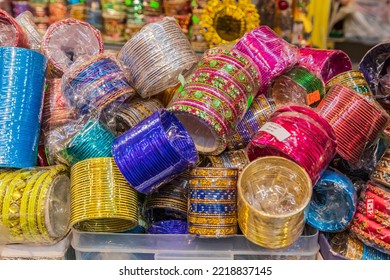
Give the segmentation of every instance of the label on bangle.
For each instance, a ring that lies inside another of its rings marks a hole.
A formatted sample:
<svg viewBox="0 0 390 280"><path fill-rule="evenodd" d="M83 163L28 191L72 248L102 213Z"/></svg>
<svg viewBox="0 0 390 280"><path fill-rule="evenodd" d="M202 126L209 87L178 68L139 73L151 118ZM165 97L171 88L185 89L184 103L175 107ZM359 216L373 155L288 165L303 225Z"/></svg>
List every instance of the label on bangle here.
<svg viewBox="0 0 390 280"><path fill-rule="evenodd" d="M321 98L319 90L317 90L311 93L307 94L307 105L310 105L315 103L319 101Z"/></svg>
<svg viewBox="0 0 390 280"><path fill-rule="evenodd" d="M373 198L367 198L366 201L366 214L369 219L373 219L375 218L374 209L375 209L374 200Z"/></svg>
<svg viewBox="0 0 390 280"><path fill-rule="evenodd" d="M260 131L263 131L268 133L272 135L277 138L277 140L281 141L281 142L288 138L291 134L284 128L280 125L276 123L272 122L267 122L267 123L263 125L260 129Z"/></svg>

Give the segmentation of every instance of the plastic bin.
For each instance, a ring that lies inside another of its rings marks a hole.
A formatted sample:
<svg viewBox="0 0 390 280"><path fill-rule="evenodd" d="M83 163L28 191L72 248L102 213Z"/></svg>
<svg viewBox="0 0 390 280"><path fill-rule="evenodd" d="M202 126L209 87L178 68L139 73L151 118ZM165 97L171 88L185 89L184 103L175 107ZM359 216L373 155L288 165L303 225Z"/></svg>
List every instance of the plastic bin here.
<svg viewBox="0 0 390 280"><path fill-rule="evenodd" d="M320 252L324 260L348 260L348 259L341 255L333 251L330 245L328 240L325 235L326 234L320 233L319 236Z"/></svg>
<svg viewBox="0 0 390 280"><path fill-rule="evenodd" d="M208 238L201 238L191 235L166 235L144 234L120 234L92 233L73 231L72 247L75 249L76 260L132 260L136 259L149 260L161 260L200 259L204 260L211 259L226 260L239 259L287 259L314 260L319 251L318 236L318 231L312 228L307 228L299 240L292 245L286 248L275 250L267 249L259 246L249 241L242 235L236 235L231 237L218 239Z"/></svg>

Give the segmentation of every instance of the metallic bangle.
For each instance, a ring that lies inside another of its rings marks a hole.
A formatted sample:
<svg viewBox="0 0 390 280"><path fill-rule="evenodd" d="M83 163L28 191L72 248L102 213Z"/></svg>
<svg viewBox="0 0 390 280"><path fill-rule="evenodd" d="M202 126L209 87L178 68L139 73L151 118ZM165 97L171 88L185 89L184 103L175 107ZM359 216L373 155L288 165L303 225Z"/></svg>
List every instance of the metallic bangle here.
<svg viewBox="0 0 390 280"><path fill-rule="evenodd" d="M208 227L200 226L191 224L190 226L189 224L188 230L190 234L198 235L201 237L217 237L217 238L221 237L225 237L233 235L237 233L237 225L232 226L220 227L222 226Z"/></svg>
<svg viewBox="0 0 390 280"><path fill-rule="evenodd" d="M198 177L203 178L237 178L238 174L238 170L234 168L195 168L191 170L190 174L192 178Z"/></svg>

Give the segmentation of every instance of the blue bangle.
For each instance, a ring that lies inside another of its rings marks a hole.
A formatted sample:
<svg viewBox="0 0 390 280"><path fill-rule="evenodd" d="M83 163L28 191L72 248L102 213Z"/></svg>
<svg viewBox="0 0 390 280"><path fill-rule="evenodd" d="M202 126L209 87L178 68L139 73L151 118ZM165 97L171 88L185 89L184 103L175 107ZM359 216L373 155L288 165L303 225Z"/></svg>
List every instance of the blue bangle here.
<svg viewBox="0 0 390 280"><path fill-rule="evenodd" d="M149 193L178 176L183 172L195 166L198 160L198 156L194 142L179 120L170 112L164 109L160 109L128 131L123 134L114 140L112 151L113 156L120 170L130 185L138 191L145 194Z"/></svg>
<svg viewBox="0 0 390 280"><path fill-rule="evenodd" d="M344 230L348 226L352 219L356 209L357 201L357 195L353 184L348 177L334 169L327 169L322 176L313 189L313 194L311 199L307 217L307 223L321 231L330 232L335 232Z"/></svg>
<svg viewBox="0 0 390 280"><path fill-rule="evenodd" d="M35 51L21 48L11 47L0 47L0 107L1 111L0 118L0 167L6 167L17 168L32 167L36 165L37 159L38 145L40 129L40 119L42 106L47 59L41 54Z"/></svg>
<svg viewBox="0 0 390 280"><path fill-rule="evenodd" d="M237 191L235 190L219 190L195 189L189 191L189 199L206 200L220 201L221 200L231 200L236 201L237 197Z"/></svg>
<svg viewBox="0 0 390 280"><path fill-rule="evenodd" d="M231 203L214 203L210 204L198 203L190 202L189 205L188 211L189 213L198 214L221 215L228 215L235 214L237 210L237 206L235 202Z"/></svg>
<svg viewBox="0 0 390 280"><path fill-rule="evenodd" d="M186 221L174 220L167 220L165 221L156 222L150 226L147 232L149 234L184 234L188 233L188 225Z"/></svg>

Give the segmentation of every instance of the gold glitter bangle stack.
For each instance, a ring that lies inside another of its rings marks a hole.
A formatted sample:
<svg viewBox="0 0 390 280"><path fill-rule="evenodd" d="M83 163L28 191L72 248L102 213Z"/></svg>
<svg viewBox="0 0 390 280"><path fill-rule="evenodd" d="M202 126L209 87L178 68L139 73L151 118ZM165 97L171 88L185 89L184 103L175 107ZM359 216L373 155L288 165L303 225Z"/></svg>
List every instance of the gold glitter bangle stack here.
<svg viewBox="0 0 390 280"><path fill-rule="evenodd" d="M71 224L73 228L82 231L105 232L120 232L129 230L137 226L138 220L138 210L137 193L127 182L116 165L113 158L91 158L79 162L72 166L71 173Z"/></svg>
<svg viewBox="0 0 390 280"><path fill-rule="evenodd" d="M211 165L212 167L223 168L236 168L241 171L241 170L245 168L249 163L250 162L244 149L240 149L242 150L232 151L226 151L221 154L222 155L216 156L208 156L209 161L210 159Z"/></svg>
<svg viewBox="0 0 390 280"><path fill-rule="evenodd" d="M226 237L237 233L237 184L238 170L231 168L196 168L191 170L191 176L189 181L188 220L189 225L188 228L189 233L197 235L201 237Z"/></svg>
<svg viewBox="0 0 390 280"><path fill-rule="evenodd" d="M297 240L303 231L305 222L304 217L304 211L310 200L312 192L312 185L310 177L304 169L297 164L289 160L279 157L264 157L251 162L242 172L239 177L238 184L238 221L240 228L247 239L261 246L268 248L280 248L289 246Z"/></svg>
<svg viewBox="0 0 390 280"><path fill-rule="evenodd" d="M8 238L10 243L54 243L64 237L69 232L70 212L70 182L66 167L61 165L44 168L23 169L16 171L6 171L0 174L0 222L8 231Z"/></svg>
<svg viewBox="0 0 390 280"><path fill-rule="evenodd" d="M390 188L390 148L388 148L385 153L375 167L374 171L371 175L371 179L372 181L388 188Z"/></svg>

